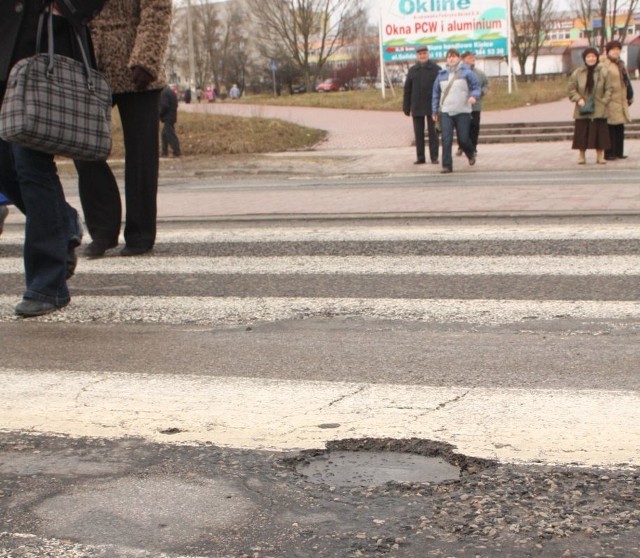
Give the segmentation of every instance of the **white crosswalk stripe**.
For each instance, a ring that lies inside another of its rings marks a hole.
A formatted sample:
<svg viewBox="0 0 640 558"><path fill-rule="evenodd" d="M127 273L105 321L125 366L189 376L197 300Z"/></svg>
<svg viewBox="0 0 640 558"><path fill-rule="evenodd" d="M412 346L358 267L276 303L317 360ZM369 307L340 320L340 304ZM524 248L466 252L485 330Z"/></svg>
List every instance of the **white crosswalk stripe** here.
<svg viewBox="0 0 640 558"><path fill-rule="evenodd" d="M634 281L640 273L640 257L632 245L614 254L538 255L530 248L521 255L412 255L411 243L430 242L452 243L569 241L581 243L640 241L640 228L634 224L426 226L345 226L329 225L258 227L206 227L179 223L160 230L156 257L81 259L72 287L73 303L63 311L38 318L35 323L235 326L309 318L343 317L441 324L504 325L528 321L551 322L558 320L629 322L629 332L640 324L640 300L611 296L606 300L503 298L386 296L379 294L346 297L321 295L261 296L260 281L312 276L358 278L376 276L392 281L409 276L479 277L589 279ZM212 375L195 376L179 371L173 374L155 375L93 370L35 370L0 367L0 429L42 431L82 436L137 436L167 442L159 432L172 427L181 433L171 440L181 443L212 442L236 447L283 450L320 447L328 440L349 437L421 437L448 441L469 455L513 461L609 466L640 465L640 395L634 390L562 389L411 385L388 383L330 382L217 376L212 364ZM256 286L244 295L204 296L198 294L132 295L130 280L141 276L158 283L173 280L185 285L213 274L223 276L257 276ZM23 265L16 251L22 235L9 231L0 238L0 283L19 290ZM289 243L362 243L361 254L352 245L346 255L305 254L281 255L277 249ZM0 295L0 323L11 328L16 296L6 292ZM368 243L407 243L407 253L367 255ZM225 243L242 250L238 255L215 255L216 247ZM178 254L183 245L201 247L190 256ZM272 257L259 252L265 243L276 248Z"/></svg>
<svg viewBox="0 0 640 558"><path fill-rule="evenodd" d="M121 258L107 258L82 262L82 272L88 274L239 274L284 275L332 274L351 275L365 274L386 276L417 274L446 275L560 275L584 276L605 275L640 275L640 256L604 256L578 257L566 256L466 257L434 256L347 256L343 257L321 256L294 256L288 257L193 257L140 258L130 262ZM1 273L21 273L23 263L17 258L0 259Z"/></svg>

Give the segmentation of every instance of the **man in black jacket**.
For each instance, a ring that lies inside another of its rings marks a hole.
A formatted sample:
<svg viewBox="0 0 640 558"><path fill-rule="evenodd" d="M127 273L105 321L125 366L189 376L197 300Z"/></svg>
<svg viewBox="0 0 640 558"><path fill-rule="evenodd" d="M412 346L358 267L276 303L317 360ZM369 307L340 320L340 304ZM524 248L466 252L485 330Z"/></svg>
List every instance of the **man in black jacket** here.
<svg viewBox="0 0 640 558"><path fill-rule="evenodd" d="M163 124L163 128L161 134L161 157L168 157L168 149L170 144L174 157L181 157L180 143L175 130L175 126L177 119L178 100L176 95L169 85L166 85L162 91L160 97L160 107L159 112L160 120Z"/></svg>
<svg viewBox="0 0 640 558"><path fill-rule="evenodd" d="M425 117L427 122L430 159L432 164L438 164L439 141L432 116L431 102L434 83L441 68L436 64L429 60L429 53L426 46L421 46L416 49L417 63L410 68L404 86L403 109L404 114L413 116L413 121L417 159L414 164L422 164L426 163L425 152Z"/></svg>
<svg viewBox="0 0 640 558"><path fill-rule="evenodd" d="M67 204L52 155L0 140L0 190L26 215L24 257L26 287L22 300L14 309L17 316L30 317L46 314L68 305L70 298L66 282L75 269L75 248L80 242L82 233L76 210ZM3 99L10 70L17 61L35 54L38 20L45 7L51 5L53 9L55 49L57 53L76 58L78 49L72 30L73 25L86 37L83 26L101 7L105 0L1 0L0 4L0 108Z"/></svg>

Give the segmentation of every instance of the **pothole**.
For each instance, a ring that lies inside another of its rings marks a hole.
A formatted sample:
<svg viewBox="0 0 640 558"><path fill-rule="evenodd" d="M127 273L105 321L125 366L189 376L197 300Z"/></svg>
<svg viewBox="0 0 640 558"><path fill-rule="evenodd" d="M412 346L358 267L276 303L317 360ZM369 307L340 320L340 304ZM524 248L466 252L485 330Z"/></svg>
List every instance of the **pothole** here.
<svg viewBox="0 0 640 558"><path fill-rule="evenodd" d="M437 483L459 479L461 471L459 467L452 465L441 458L424 456L406 453L392 452L348 451L333 451L310 459L298 464L297 470L312 483L343 487L378 486L391 482L422 482Z"/></svg>
<svg viewBox="0 0 640 558"><path fill-rule="evenodd" d="M431 484L459 481L461 477L480 472L493 465L492 461L470 457L456 452L454 446L447 443L424 439L363 438L328 441L326 450L308 450L285 460L310 483L327 485L336 487L380 486L389 483L427 483Z"/></svg>

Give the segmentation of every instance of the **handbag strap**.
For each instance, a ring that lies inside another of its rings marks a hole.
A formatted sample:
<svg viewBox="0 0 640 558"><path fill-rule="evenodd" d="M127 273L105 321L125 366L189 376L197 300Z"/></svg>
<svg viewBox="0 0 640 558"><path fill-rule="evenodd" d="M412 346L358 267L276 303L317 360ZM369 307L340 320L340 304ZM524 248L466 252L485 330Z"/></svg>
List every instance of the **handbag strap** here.
<svg viewBox="0 0 640 558"><path fill-rule="evenodd" d="M51 8L51 4L48 4L44 11L40 15L38 23L36 45L36 53L40 53L42 36L44 28L45 17L46 18L47 30L47 52L49 60L46 72L47 77L52 77L54 70L54 43L53 20L53 12ZM89 60L83 41L75 27L71 25L73 33L78 44L80 53L82 58L82 62L85 68L85 73L87 80L86 86L90 90L95 90L95 83L93 79L92 69Z"/></svg>

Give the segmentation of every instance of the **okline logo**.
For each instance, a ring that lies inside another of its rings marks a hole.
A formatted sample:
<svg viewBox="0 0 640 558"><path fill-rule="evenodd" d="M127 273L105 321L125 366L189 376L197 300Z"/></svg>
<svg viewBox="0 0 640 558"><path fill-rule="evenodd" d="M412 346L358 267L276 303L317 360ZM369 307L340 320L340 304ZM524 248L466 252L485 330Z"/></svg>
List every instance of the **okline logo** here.
<svg viewBox="0 0 640 558"><path fill-rule="evenodd" d="M410 15L422 13L464 10L468 9L471 4L471 0L400 0L399 5L399 10L402 15Z"/></svg>

